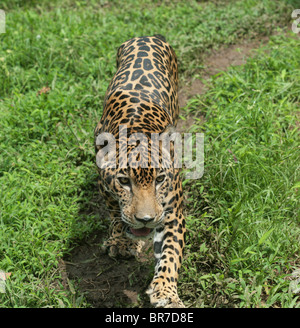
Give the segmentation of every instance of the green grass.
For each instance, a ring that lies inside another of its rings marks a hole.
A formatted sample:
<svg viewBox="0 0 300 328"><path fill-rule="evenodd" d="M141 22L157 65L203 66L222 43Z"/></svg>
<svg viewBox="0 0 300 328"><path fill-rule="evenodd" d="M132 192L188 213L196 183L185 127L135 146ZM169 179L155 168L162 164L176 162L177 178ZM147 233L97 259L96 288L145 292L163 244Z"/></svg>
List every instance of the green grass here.
<svg viewBox="0 0 300 328"><path fill-rule="evenodd" d="M0 307L83 307L87 305L83 295L73 289L71 281L68 289L62 284L59 260L78 242L94 230L104 228L97 213L91 209L96 185L93 146L93 130L101 114L104 93L115 70L116 49L124 41L134 36L160 33L165 35L176 51L179 59L181 76L191 76L202 67L202 57L211 49L270 33L278 26L288 24L294 1L221 1L217 3L130 1L123 2L85 1L14 1L1 1L2 8L6 10L6 33L0 36L0 270L12 273L6 284L6 294L0 294ZM295 306L295 296L287 292L289 284L285 277L298 264L296 255L299 232L296 217L296 131L295 114L299 91L299 67L296 62L299 51L293 39L277 37L273 41L277 47L268 55L248 63L245 69L233 70L214 81L214 86L207 95L193 100L189 107L205 112L207 117L205 128L207 151L204 178L186 185L191 201L189 207L189 243L183 268L181 286L184 301L197 306L224 306L223 299L235 306L254 306L264 298L266 305ZM47 86L51 88L50 93L38 95L38 91ZM237 157L237 164L227 148ZM270 296L278 298L271 302Z"/></svg>
<svg viewBox="0 0 300 328"><path fill-rule="evenodd" d="M300 267L299 188L299 117L300 85L299 40L289 34L272 37L268 46L256 54L255 58L248 60L245 66L233 68L212 79L212 89L203 96L194 98L186 108L195 113L202 111L206 116L206 122L203 127L192 126L191 131L205 133L205 173L201 180L184 182L190 187L189 198L189 236L182 289L183 296L193 292L193 286L198 286L198 299L194 294L190 303L199 306L223 306L256 307L291 307L300 305L299 296L291 291L289 275Z"/></svg>

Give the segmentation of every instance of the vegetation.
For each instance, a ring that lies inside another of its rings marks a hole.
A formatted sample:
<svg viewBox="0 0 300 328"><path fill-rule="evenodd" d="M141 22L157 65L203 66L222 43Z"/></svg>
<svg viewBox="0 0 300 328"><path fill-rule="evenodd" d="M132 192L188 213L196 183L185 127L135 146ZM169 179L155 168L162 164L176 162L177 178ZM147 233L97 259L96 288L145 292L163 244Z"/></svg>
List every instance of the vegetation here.
<svg viewBox="0 0 300 328"><path fill-rule="evenodd" d="M248 60L245 66L232 68L213 79L211 89L205 95L192 99L186 108L188 111L205 113L206 121L204 126L192 125L191 132L205 132L205 173L200 181L186 181L186 187L190 186L189 201L189 209L190 217L188 225L190 230L183 283L186 288L198 285L199 298L191 297L187 299L192 304L202 306L207 305L253 307L277 306L282 307L299 306L299 294L295 295L291 290L291 282L287 277L299 268L300 231L299 226L299 124L299 111L300 89L299 40L287 35L272 37L267 47L258 52L254 58Z"/></svg>
<svg viewBox="0 0 300 328"><path fill-rule="evenodd" d="M3 0L0 5L6 12L6 33L0 35L0 270L12 273L6 282L6 294L0 294L0 307L88 307L85 299L70 281L68 289L62 285L59 260L92 231L104 229L106 223L100 222L98 214L87 210L92 206L96 176L93 147L93 129L101 115L104 93L115 70L116 49L124 41L134 36L159 33L165 35L175 49L180 62L180 74L186 78L201 72L204 56L208 55L210 50L262 35L269 35L279 26L290 24L290 14L295 6L293 1L256 0L200 2L112 1L39 1ZM297 218L298 195L297 172L299 160L297 110L299 106L299 40L279 29L276 36L272 37L269 45L243 67L232 68L227 72L213 78L211 88L206 94L192 99L183 113L205 113L206 119L204 126L194 124L190 131L205 133L205 174L201 180L184 182L187 191L188 235L186 253L181 273L180 294L187 305L205 307L211 306L260 307L268 306L291 307L299 306L299 296L290 289L290 275L299 265L299 222Z"/></svg>

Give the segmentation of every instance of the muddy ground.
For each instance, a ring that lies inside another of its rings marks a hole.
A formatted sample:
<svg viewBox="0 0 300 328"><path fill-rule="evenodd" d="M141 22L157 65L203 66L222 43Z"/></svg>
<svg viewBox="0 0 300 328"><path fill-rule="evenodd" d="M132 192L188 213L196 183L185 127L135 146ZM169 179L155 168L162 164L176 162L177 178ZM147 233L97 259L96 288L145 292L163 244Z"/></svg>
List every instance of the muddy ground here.
<svg viewBox="0 0 300 328"><path fill-rule="evenodd" d="M152 269L152 261L148 259L137 259L133 258L127 259L113 259L102 253L100 247L105 237L102 232L95 232L90 238L91 240L75 248L71 256L66 259L62 265L69 279L73 280L78 284L80 291L84 293L89 304L93 307L101 308L124 307L151 307L145 293L148 283L150 283Z"/></svg>
<svg viewBox="0 0 300 328"><path fill-rule="evenodd" d="M151 241L146 245L143 256L137 259L133 258L129 259L111 259L107 255L102 253L100 247L106 237L106 233L96 231L77 247L61 261L59 266L63 279L63 284L69 289L69 281L78 285L79 289L85 296L88 303L93 307L101 308L124 307L151 307L145 292L153 274L153 256L151 250ZM207 88L203 80L207 79L211 76L225 70L231 65L240 65L244 63L246 58L250 56L252 51L257 48L263 43L267 43L267 37L247 43L245 42L237 45L233 45L210 54L204 62L204 70L200 73L201 79L186 81L181 85L179 93L179 103L181 108L187 105L188 99L198 94L203 94ZM96 184L93 203L99 204L91 211L100 213L100 219L108 218L108 214L102 205L101 200L97 195ZM178 131L183 131L194 122L193 117L188 117L186 121L181 120L178 124Z"/></svg>

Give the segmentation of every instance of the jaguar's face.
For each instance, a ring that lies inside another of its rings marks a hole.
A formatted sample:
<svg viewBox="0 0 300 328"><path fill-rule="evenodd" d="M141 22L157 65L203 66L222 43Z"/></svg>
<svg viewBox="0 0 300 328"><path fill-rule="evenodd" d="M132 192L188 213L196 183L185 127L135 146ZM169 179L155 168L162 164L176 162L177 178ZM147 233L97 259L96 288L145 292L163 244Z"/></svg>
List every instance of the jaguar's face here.
<svg viewBox="0 0 300 328"><path fill-rule="evenodd" d="M103 148L98 154L98 165L100 176L102 177L103 185L107 192L119 203L120 213L120 218L124 224L124 228L128 236L132 238L149 237L155 228L162 226L164 219L170 210L170 204L166 204L166 200L173 190L175 172L173 160L174 160L174 148L172 142L169 149L162 143L157 143L152 140L140 138L135 144L131 144L127 139L118 139L116 146L116 153L112 150L106 155L102 154Z"/></svg>
<svg viewBox="0 0 300 328"><path fill-rule="evenodd" d="M171 169L137 168L129 168L125 169L114 169L116 170L106 169L102 170L102 175L107 189L119 203L120 207L120 216L123 222L127 235L132 238L149 237L155 228L163 224L166 213L166 209L165 199L171 188L173 175Z"/></svg>

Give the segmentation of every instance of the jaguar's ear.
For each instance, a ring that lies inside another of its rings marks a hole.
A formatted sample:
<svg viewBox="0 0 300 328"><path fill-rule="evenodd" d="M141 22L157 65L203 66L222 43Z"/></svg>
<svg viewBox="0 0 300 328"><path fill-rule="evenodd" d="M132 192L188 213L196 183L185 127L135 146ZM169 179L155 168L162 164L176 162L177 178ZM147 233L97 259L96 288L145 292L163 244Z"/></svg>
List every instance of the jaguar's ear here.
<svg viewBox="0 0 300 328"><path fill-rule="evenodd" d="M160 139L162 142L162 148L163 160L165 167L168 167L181 168L182 147L181 142L181 136L179 132L176 132L176 128L172 125L171 124L166 127L166 128L164 132L160 134Z"/></svg>
<svg viewBox="0 0 300 328"><path fill-rule="evenodd" d="M176 129L175 126L174 126L171 124L169 124L163 132L163 133L167 133L165 134L171 135L172 133L176 133Z"/></svg>
<svg viewBox="0 0 300 328"><path fill-rule="evenodd" d="M96 162L98 169L112 168L116 168L116 143L115 139L113 135L109 133L100 133L95 139L96 158Z"/></svg>

